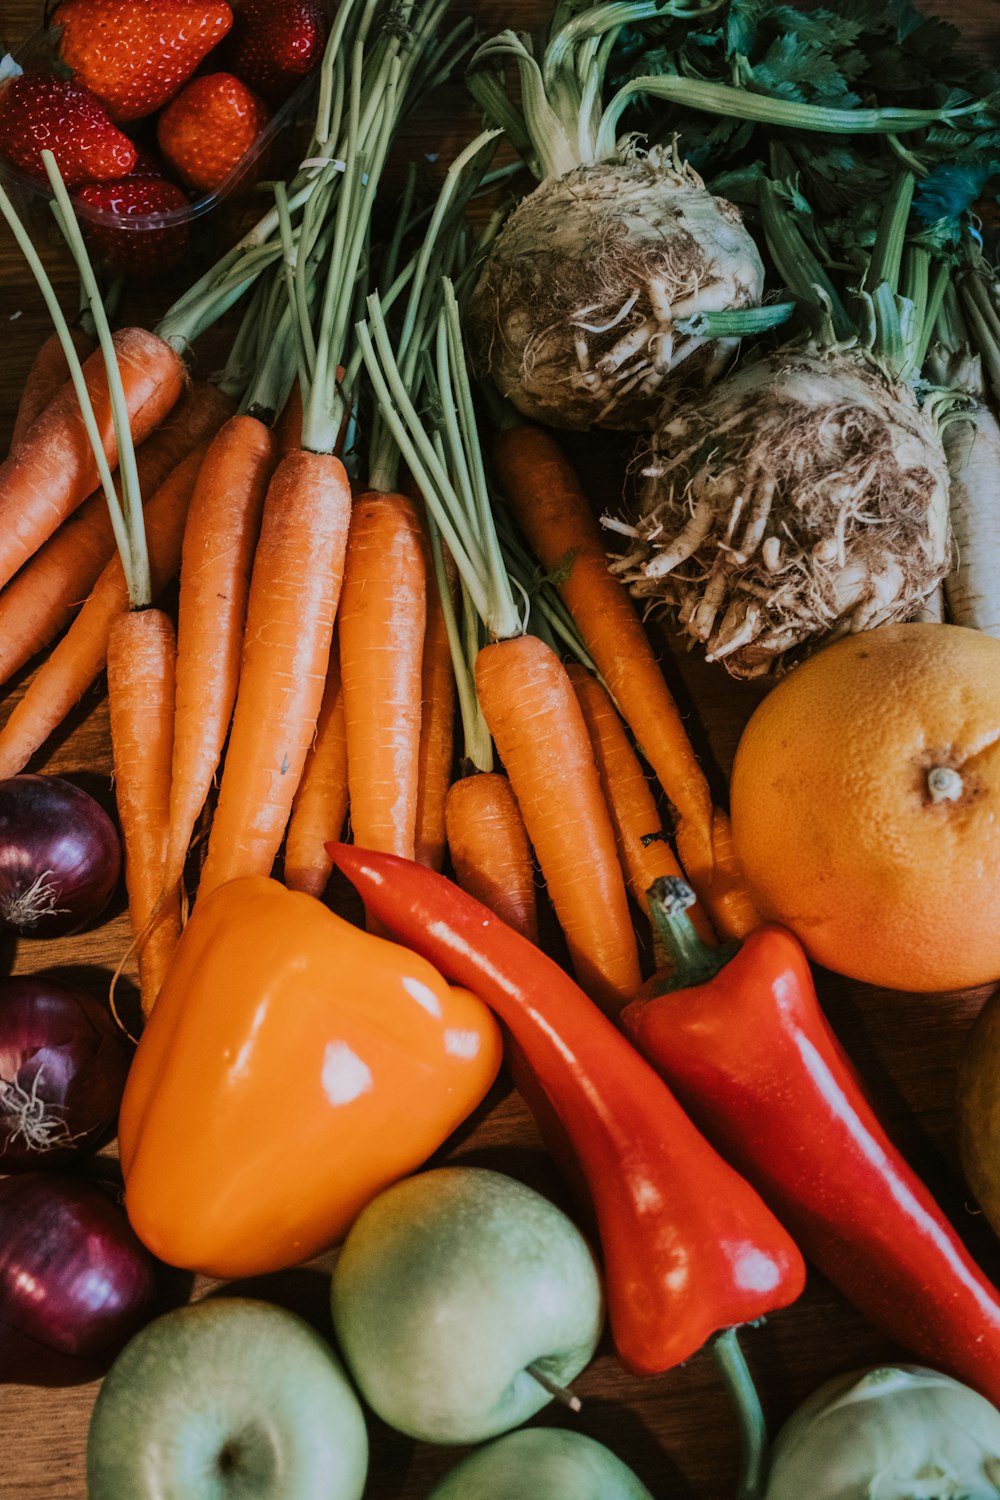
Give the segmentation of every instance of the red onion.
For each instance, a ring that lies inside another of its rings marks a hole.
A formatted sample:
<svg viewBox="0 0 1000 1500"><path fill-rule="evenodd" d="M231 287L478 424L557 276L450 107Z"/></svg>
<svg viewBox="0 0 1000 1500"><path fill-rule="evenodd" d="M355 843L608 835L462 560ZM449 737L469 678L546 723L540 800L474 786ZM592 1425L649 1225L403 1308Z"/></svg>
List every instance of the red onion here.
<svg viewBox="0 0 1000 1500"><path fill-rule="evenodd" d="M135 1235L124 1214L100 1187L57 1173L26 1173L0 1181L0 1381L50 1386L73 1384L100 1375L136 1330L154 1313L154 1261Z"/></svg>
<svg viewBox="0 0 1000 1500"><path fill-rule="evenodd" d="M0 924L27 936L53 936L74 931L97 918L117 884L121 861L121 844L112 820L90 795L71 783L52 775L21 775L0 781Z"/></svg>
<svg viewBox="0 0 1000 1500"><path fill-rule="evenodd" d="M43 975L0 980L0 1171L59 1165L96 1142L116 1119L129 1065L128 1051L108 1012L92 997L54 979Z"/></svg>

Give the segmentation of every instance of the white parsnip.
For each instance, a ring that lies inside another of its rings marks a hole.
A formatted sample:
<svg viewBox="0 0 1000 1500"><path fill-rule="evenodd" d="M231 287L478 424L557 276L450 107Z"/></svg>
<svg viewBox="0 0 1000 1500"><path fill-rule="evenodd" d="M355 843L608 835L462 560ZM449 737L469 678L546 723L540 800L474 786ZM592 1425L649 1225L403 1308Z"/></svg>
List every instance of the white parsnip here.
<svg viewBox="0 0 1000 1500"><path fill-rule="evenodd" d="M985 400L979 400L971 414L954 418L944 427L943 438L950 474L950 512L953 541L953 562L944 584L950 621L1000 638L1000 424Z"/></svg>

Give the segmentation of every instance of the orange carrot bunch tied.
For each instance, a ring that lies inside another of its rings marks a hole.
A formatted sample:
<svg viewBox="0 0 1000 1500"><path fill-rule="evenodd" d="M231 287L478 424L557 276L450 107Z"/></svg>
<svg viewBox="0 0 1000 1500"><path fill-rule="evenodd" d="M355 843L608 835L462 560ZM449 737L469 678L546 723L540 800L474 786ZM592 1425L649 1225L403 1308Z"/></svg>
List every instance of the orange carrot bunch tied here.
<svg viewBox="0 0 1000 1500"><path fill-rule="evenodd" d="M638 950L614 836L587 730L567 672L554 649L538 636L527 632L495 527L485 470L478 444L455 292L450 279L443 279L443 301L436 318L436 380L443 404L458 403L459 421L447 425L447 460L443 464L415 409L387 330L379 298L369 298L369 322L358 329L367 368L378 395L384 420L392 425L431 515L454 557L466 600L468 652L458 646L456 668L464 677L463 711L470 722L479 711L486 731L483 748L468 758L478 771L489 775L494 740L529 840L541 867L577 973L589 992L611 1006L633 993L639 979ZM460 834L459 811L479 810L471 787L460 804L452 797L451 834L467 853L472 844ZM477 619L486 641L480 645L473 621ZM466 862L466 880L478 878Z"/></svg>

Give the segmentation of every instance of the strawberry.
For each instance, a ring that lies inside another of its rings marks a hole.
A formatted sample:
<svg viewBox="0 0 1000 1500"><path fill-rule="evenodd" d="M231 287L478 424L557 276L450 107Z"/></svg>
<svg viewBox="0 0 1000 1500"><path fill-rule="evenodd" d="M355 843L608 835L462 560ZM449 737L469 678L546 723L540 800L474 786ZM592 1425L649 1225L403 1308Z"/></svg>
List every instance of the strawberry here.
<svg viewBox="0 0 1000 1500"><path fill-rule="evenodd" d="M207 53L226 35L232 24L232 11L225 0L61 0L53 19L62 28L58 56L80 82L102 99L116 120L127 121L143 118L161 107L186 83Z"/></svg>
<svg viewBox="0 0 1000 1500"><path fill-rule="evenodd" d="M220 185L248 150L270 117L266 106L242 81L227 72L200 76L189 83L161 114L157 130L157 141L163 158L182 181L192 188L210 192Z"/></svg>
<svg viewBox="0 0 1000 1500"><path fill-rule="evenodd" d="M321 59L329 30L326 13L318 0L243 0L235 12L234 24L224 49L225 65L273 106L281 104Z"/></svg>
<svg viewBox="0 0 1000 1500"><path fill-rule="evenodd" d="M189 238L187 222L160 227L146 224L133 228L89 221L84 218L90 243L107 266L116 271L143 274L165 270L176 264L183 254ZM124 219L163 214L189 207L189 200L177 185L161 177L132 175L114 181L86 184L74 195L80 203Z"/></svg>
<svg viewBox="0 0 1000 1500"><path fill-rule="evenodd" d="M73 187L87 181L118 177L130 171L136 158L136 147L111 121L102 104L87 90L71 80L44 73L23 73L7 78L0 87L0 154L26 174L45 180L46 176L40 153L45 148L51 149L67 187Z"/></svg>

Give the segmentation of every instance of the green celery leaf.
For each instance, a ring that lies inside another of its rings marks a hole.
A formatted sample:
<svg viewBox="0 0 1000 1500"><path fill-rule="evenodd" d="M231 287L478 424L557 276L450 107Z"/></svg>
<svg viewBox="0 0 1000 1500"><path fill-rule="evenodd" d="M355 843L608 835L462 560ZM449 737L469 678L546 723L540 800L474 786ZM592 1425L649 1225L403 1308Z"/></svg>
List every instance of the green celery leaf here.
<svg viewBox="0 0 1000 1500"><path fill-rule="evenodd" d="M749 56L754 48L759 25L768 10L770 0L730 0L726 22L726 55L730 58L738 55Z"/></svg>
<svg viewBox="0 0 1000 1500"><path fill-rule="evenodd" d="M820 85L839 85L839 93L846 93L846 83L832 58L816 43L802 40L794 33L785 33L772 43L762 60L753 66L753 78L756 85L767 93L808 103Z"/></svg>
<svg viewBox="0 0 1000 1500"><path fill-rule="evenodd" d="M852 47L858 40L864 29L864 22L859 16L843 16L825 7L814 11L801 11L790 5L772 6L767 15L768 24L783 32L793 32L804 41L813 43L830 52L835 52Z"/></svg>

